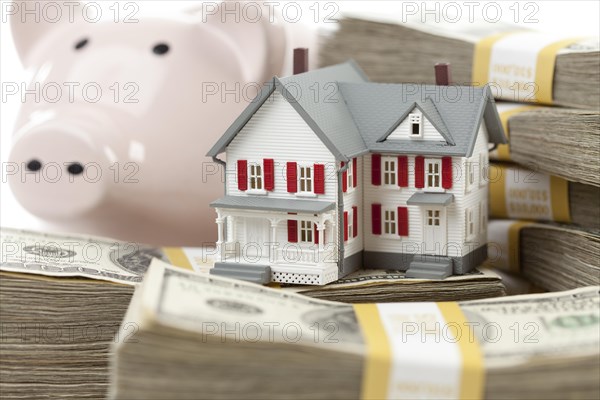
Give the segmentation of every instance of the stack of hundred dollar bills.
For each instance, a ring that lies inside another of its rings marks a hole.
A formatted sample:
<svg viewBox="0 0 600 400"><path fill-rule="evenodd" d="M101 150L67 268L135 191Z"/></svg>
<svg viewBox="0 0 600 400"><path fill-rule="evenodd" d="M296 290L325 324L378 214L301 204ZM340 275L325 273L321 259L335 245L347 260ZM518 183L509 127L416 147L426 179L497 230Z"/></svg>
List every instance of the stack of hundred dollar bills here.
<svg viewBox="0 0 600 400"><path fill-rule="evenodd" d="M371 336L375 319L366 319L363 307L315 300L252 284L177 270L155 259L141 286L137 288L122 326L135 325L138 329L134 336L115 344L116 354L111 382L111 396L115 398L156 399L242 399L347 399L364 397L367 386L381 394L382 381L409 398L453 398L458 392L472 398L503 399L597 399L600 395L600 330L600 287L589 287L567 292L451 303L413 303L412 309L401 303L389 304L405 311L386 321L396 327L397 337L386 337L377 332ZM432 322L427 311L439 306L439 310L455 308L467 318L462 322L446 319L444 324L420 328L416 321ZM444 341L452 342L453 338L473 347L460 357L444 348ZM395 344L395 353L389 358L380 350L386 340ZM391 362L393 373L389 377L369 374L385 371ZM451 358L471 367L457 370ZM461 382L459 390L451 385L452 379ZM467 339L466 327L472 328L472 339ZM427 337L413 339L418 330ZM453 334L443 334L451 325ZM410 349L412 339L417 351Z"/></svg>
<svg viewBox="0 0 600 400"><path fill-rule="evenodd" d="M168 260L173 249L158 248L103 238L43 233L4 228L0 232L0 323L1 327L0 354L0 392L3 398L44 397L103 398L107 393L109 349L111 343L122 340L133 333L134 326L117 334L134 289L134 284L139 283L153 258ZM287 287L279 289L283 292L300 292L313 297L352 302L435 301L485 298L505 295L505 290L499 276L479 272L438 282L405 278L401 273L383 271L362 271L328 286ZM178 266L203 270L202 259L187 261Z"/></svg>

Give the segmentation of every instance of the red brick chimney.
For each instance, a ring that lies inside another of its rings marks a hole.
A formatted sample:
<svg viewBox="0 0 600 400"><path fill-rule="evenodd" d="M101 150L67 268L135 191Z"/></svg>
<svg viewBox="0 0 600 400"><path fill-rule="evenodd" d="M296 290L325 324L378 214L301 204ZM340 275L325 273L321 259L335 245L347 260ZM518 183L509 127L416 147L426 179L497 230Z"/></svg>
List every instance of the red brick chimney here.
<svg viewBox="0 0 600 400"><path fill-rule="evenodd" d="M293 52L293 73L294 75L306 72L308 71L308 48L295 48Z"/></svg>
<svg viewBox="0 0 600 400"><path fill-rule="evenodd" d="M435 66L435 71L436 85L441 86L447 86L451 84L451 72L449 63L436 63Z"/></svg>

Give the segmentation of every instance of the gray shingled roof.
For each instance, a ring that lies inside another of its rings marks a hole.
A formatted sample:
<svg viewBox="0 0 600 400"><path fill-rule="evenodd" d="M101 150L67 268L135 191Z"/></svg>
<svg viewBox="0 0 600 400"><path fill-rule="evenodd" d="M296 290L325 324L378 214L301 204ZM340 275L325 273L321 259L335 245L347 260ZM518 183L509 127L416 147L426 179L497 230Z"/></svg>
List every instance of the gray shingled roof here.
<svg viewBox="0 0 600 400"><path fill-rule="evenodd" d="M266 210L286 212L295 212L317 214L333 209L336 206L334 202L308 200L274 198L262 196L226 196L210 203L210 206L216 208L243 209Z"/></svg>
<svg viewBox="0 0 600 400"><path fill-rule="evenodd" d="M353 61L344 63L280 79L276 77L261 92L210 150L207 155L213 157L224 151L228 145L274 90L279 90L338 160L346 161L357 155L369 152L436 155L471 156L480 124L484 122L488 131L491 143L507 143L494 100L488 87L478 88L463 86L440 87L432 85L370 83ZM424 141L409 139L386 139L416 105L440 133L445 141Z"/></svg>
<svg viewBox="0 0 600 400"><path fill-rule="evenodd" d="M485 122L492 143L505 143L503 130L488 87L480 88L464 86L452 86L448 87L431 85L369 83L358 84L344 82L339 84L342 94L358 128L368 148L371 152L410 154L438 154L460 156L471 156L481 121ZM405 115L413 109L416 103L446 140L442 141L427 141L408 139L382 139L391 133L398 124L398 115ZM485 119L484 111L489 107L493 108ZM447 129L448 135L444 134ZM455 94L461 92L460 96Z"/></svg>

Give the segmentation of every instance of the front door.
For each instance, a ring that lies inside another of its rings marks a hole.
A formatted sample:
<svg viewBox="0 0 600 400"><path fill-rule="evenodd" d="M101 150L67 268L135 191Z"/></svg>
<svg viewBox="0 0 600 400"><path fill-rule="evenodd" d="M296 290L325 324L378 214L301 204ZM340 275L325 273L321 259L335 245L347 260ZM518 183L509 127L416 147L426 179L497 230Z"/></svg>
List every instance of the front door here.
<svg viewBox="0 0 600 400"><path fill-rule="evenodd" d="M446 211L444 207L436 208L424 208L423 237L423 254L432 254L445 256L447 252L446 221Z"/></svg>
<svg viewBox="0 0 600 400"><path fill-rule="evenodd" d="M269 254L267 246L267 243L270 242L269 237L269 222L264 218L246 218L245 220L246 234L245 243L242 244L242 253L253 259L258 258L268 258Z"/></svg>

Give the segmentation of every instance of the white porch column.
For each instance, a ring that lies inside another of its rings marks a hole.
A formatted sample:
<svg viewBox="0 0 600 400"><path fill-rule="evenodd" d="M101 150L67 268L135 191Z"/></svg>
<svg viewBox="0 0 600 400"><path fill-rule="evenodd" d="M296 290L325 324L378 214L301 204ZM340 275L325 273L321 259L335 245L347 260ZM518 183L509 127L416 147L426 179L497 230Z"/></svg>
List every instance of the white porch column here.
<svg viewBox="0 0 600 400"><path fill-rule="evenodd" d="M278 259L278 255L277 253L278 247L276 243L277 243L277 228L280 221L280 219L278 219L272 218L271 220L270 218L271 233L270 237L271 247L271 254L270 261L273 263L277 263Z"/></svg>
<svg viewBox="0 0 600 400"><path fill-rule="evenodd" d="M221 258L221 260L223 260L224 250L224 229L225 217L224 217L219 209L217 209L217 218L216 218L218 237L216 244L217 250Z"/></svg>
<svg viewBox="0 0 600 400"><path fill-rule="evenodd" d="M317 258L318 264L322 264L324 261L324 243L326 239L325 236L325 222L322 220L316 224L317 231L319 236L319 241L318 245Z"/></svg>

